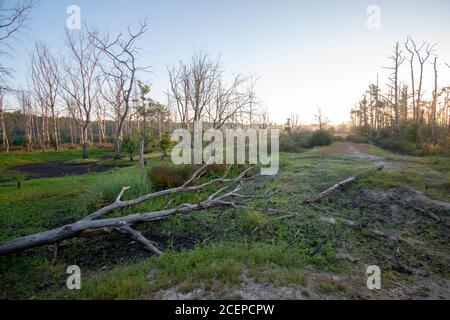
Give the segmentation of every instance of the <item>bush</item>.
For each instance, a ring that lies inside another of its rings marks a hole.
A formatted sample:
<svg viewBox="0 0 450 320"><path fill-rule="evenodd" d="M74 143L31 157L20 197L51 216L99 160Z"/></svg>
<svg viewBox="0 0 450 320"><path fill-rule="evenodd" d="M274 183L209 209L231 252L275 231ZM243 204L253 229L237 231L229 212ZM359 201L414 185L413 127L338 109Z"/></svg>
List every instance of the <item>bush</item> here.
<svg viewBox="0 0 450 320"><path fill-rule="evenodd" d="M200 167L199 165L155 165L149 170L148 175L154 189L158 190L162 190L170 188L178 187L184 184ZM205 175L208 179L212 179L220 177L224 175L227 169L227 165L221 165L215 164L210 166Z"/></svg>
<svg viewBox="0 0 450 320"><path fill-rule="evenodd" d="M126 137L123 142L122 145L122 150L130 157L130 161L133 161L133 158L136 153L137 153L138 149L138 142L136 138Z"/></svg>
<svg viewBox="0 0 450 320"><path fill-rule="evenodd" d="M167 134L163 134L159 142L159 147L160 149L163 153L163 159L166 155L167 157L167 153L168 149L170 149L172 142L170 136Z"/></svg>
<svg viewBox="0 0 450 320"><path fill-rule="evenodd" d="M308 143L309 147L321 146L325 146L329 145L333 143L333 138L332 134L328 131L326 130L318 130L313 133L309 139Z"/></svg>
<svg viewBox="0 0 450 320"><path fill-rule="evenodd" d="M308 140L310 136L310 134L304 133L296 133L292 135L286 135L288 134L282 135L280 137L280 151L285 152L290 152L299 153L303 151L307 148L309 147L308 144Z"/></svg>
<svg viewBox="0 0 450 320"><path fill-rule="evenodd" d="M396 140L393 144L393 149L398 149L401 151L408 153L414 153L418 155L421 155L422 151L418 150L416 143L414 142L409 141L405 139L399 139L401 140Z"/></svg>
<svg viewBox="0 0 450 320"><path fill-rule="evenodd" d="M151 137L147 137L145 142L145 146L146 152L151 153L157 151L159 142L159 140L157 137L153 137L153 136Z"/></svg>
<svg viewBox="0 0 450 320"><path fill-rule="evenodd" d="M21 135L18 135L13 137L12 145L19 146L26 146L27 144L27 140L25 136Z"/></svg>

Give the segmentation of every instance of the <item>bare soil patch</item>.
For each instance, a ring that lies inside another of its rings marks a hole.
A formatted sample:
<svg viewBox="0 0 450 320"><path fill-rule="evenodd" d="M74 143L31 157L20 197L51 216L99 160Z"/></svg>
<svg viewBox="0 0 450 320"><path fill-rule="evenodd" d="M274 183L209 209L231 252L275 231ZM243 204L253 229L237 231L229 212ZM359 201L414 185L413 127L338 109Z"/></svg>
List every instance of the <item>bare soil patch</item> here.
<svg viewBox="0 0 450 320"><path fill-rule="evenodd" d="M114 167L110 165L100 165L96 163L78 164L74 165L72 164L68 164L64 161L50 161L50 162L26 165L16 166L10 170L24 174L26 177L34 179L39 178L49 178L62 177L68 175L83 175L88 173L92 173L101 172L109 170Z"/></svg>

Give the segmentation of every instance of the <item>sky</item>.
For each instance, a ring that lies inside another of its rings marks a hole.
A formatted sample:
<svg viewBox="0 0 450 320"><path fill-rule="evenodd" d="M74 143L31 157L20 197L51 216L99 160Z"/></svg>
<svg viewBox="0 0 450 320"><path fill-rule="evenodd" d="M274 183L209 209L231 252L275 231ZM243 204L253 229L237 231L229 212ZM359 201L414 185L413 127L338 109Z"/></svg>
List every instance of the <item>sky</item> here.
<svg viewBox="0 0 450 320"><path fill-rule="evenodd" d="M56 53L63 44L68 6L75 5L80 6L82 22L113 33L124 29L129 25L136 26L138 19L148 17L149 29L139 42L142 53L139 59L141 65L151 66L152 72L142 77L152 84L152 97L163 102L168 86L167 66L175 65L180 60L188 61L195 50L202 50L220 58L229 75L244 74L257 76L256 93L262 106L268 110L272 120L282 124L294 113L298 114L302 124L313 123L316 110L319 106L334 124L349 121L349 110L356 104L369 84L375 82L379 73L380 84L387 83L389 60L392 48L397 41L404 42L409 34L419 43L424 40L437 44L440 64L440 85L450 84L450 69L445 66L444 62L450 63L450 0L417 1L413 0L367 1L334 0L324 1L278 0L97 0L40 0L40 5L34 9L28 29L24 30L14 44L13 58L7 62L16 70L15 84L23 83L29 60L28 56L35 40L43 41ZM369 29L366 24L371 15L367 10L373 4L380 9L380 29ZM430 85L433 74L432 65L426 65L426 79ZM408 67L406 62L402 68L402 79L409 82ZM431 87L426 87L426 94L431 92Z"/></svg>

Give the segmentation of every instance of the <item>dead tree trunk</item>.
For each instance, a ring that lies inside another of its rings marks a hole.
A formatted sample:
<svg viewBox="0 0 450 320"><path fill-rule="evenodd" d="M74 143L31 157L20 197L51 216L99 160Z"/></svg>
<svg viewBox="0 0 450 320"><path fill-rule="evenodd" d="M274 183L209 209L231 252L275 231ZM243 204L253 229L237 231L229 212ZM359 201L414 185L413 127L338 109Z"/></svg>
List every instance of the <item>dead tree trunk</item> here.
<svg viewBox="0 0 450 320"><path fill-rule="evenodd" d="M127 201L122 201L121 199L124 193L129 188L123 188L114 203L108 206L98 210L85 218L74 223L50 230L0 243L0 255L21 251L45 245L56 243L69 238L78 237L94 233L115 230L129 234L135 239L143 243L146 248L157 254L162 253L150 241L137 231L133 230L132 226L141 223L159 221L174 215L181 214L187 214L194 211L198 211L220 206L239 207L242 202L261 197L253 196L247 196L239 194L248 173L252 168L246 170L240 174L237 178L231 179L227 179L230 170L221 178L209 181L199 185L191 185L199 180L211 164L206 164L199 169L183 186L154 193L135 199ZM186 203L174 208L161 210L152 212L136 213L121 217L107 218L96 220L98 218L110 212L125 208L131 207L152 199L163 196L178 194L182 192L195 191L201 190L213 184L218 184L220 183L226 183L225 187L221 188L206 199L197 203ZM262 197L270 197L273 193L266 192Z"/></svg>
<svg viewBox="0 0 450 320"><path fill-rule="evenodd" d="M0 121L2 136L2 140L3 146L6 152L9 152L10 144L9 146L9 141L7 135L4 117L3 110L3 102L4 94L2 89L0 89Z"/></svg>
<svg viewBox="0 0 450 320"><path fill-rule="evenodd" d="M437 104L438 86L438 82L437 61L437 56L436 58L435 56L433 65L434 67L434 86L433 97L431 115L431 128L432 142L433 144L437 144L436 122L436 114Z"/></svg>

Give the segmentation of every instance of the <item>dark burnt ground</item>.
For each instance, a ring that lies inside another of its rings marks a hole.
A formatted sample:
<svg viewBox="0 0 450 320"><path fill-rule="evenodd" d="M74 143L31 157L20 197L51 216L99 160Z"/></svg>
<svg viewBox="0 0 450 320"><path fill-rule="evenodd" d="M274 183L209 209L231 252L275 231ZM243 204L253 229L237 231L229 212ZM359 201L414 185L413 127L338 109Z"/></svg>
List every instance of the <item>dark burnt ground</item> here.
<svg viewBox="0 0 450 320"><path fill-rule="evenodd" d="M13 171L18 172L24 175L28 178L34 179L39 178L48 178L63 177L67 175L83 175L89 173L96 173L106 171L111 169L114 167L111 165L100 165L96 163L80 164L74 165L68 164L64 161L51 161L49 162L17 166L10 169Z"/></svg>

